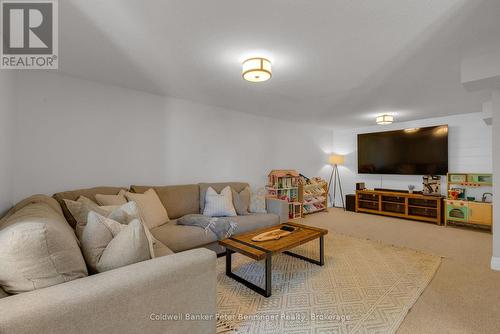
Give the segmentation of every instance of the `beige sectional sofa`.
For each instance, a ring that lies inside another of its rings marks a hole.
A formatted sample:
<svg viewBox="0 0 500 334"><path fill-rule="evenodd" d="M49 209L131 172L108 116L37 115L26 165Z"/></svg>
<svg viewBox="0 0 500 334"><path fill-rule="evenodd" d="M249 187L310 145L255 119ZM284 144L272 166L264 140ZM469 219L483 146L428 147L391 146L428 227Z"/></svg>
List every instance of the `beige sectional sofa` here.
<svg viewBox="0 0 500 334"><path fill-rule="evenodd" d="M151 188L155 189L167 211L171 220L167 223L151 230L153 236L175 252L178 252L194 248L203 247L213 250L219 254L224 252L224 249L218 245L216 235L210 231L205 232L204 230L198 227L177 225L176 220L184 215L202 213L206 189L211 186L219 193L224 187L229 186L236 191L239 192L249 185L246 183L232 182L228 183L203 183L192 185L170 186L143 186L131 185L132 192L142 193ZM268 213L259 213L233 217L230 219L239 224L235 234L241 233L264 227L272 226L288 220L288 204L284 201L273 199L266 199L266 205Z"/></svg>
<svg viewBox="0 0 500 334"><path fill-rule="evenodd" d="M81 269L75 271L79 278L71 280L62 274L61 280L50 286L42 284L32 291L8 296L0 287L0 333L215 333L216 323L216 255L212 250L220 254L224 250L218 246L216 235L199 227L176 225L176 220L186 214L199 213L203 205L204 191L210 186L219 191L228 184L238 192L247 187L247 183L215 183L174 186L131 186L129 191L141 193L153 187L172 220L152 230L152 234L176 253L93 275L81 274ZM73 252L77 241L71 228L75 223L62 199L76 200L80 195L95 200L95 194L117 194L122 187L99 187L58 193L53 196L56 200L42 195L35 196L21 202L11 209L0 221L0 233L15 224L26 224L45 228L47 222L59 229L65 237L65 247ZM232 218L238 225L236 234L286 221L288 217L288 203L277 200L267 200L268 214L251 214ZM166 321L165 317L181 314L211 315L210 319ZM80 254L74 262L83 261Z"/></svg>

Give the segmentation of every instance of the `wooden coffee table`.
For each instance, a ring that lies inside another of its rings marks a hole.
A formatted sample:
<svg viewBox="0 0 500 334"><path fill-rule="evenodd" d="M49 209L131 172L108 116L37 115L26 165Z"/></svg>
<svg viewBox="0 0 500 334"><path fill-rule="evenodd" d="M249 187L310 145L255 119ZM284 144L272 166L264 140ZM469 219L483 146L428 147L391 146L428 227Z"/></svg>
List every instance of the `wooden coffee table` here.
<svg viewBox="0 0 500 334"><path fill-rule="evenodd" d="M278 225L245 233L219 241L219 245L226 247L226 275L241 283L260 294L266 297L271 296L271 285L272 277L271 260L273 254L282 253L322 266L324 265L324 236L329 232L324 229L289 222L287 223ZM236 252L258 261L265 259L265 288L262 288L248 281L232 272L232 254ZM284 225L292 226L297 229L290 234L277 240L273 240L257 242L250 240L255 236L268 231L278 229ZM309 258L289 251L291 249L319 238L319 260Z"/></svg>

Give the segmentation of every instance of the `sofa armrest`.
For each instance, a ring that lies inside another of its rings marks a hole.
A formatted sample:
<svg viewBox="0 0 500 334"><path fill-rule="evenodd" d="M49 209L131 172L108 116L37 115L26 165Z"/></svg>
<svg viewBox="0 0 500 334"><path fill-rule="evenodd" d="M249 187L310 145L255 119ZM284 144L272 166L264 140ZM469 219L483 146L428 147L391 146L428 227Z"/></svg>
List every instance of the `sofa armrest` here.
<svg viewBox="0 0 500 334"><path fill-rule="evenodd" d="M50 287L0 299L0 333L94 333L216 333L216 254L206 249L196 249L146 261ZM208 320L187 320L185 314L209 317ZM171 318L177 315L181 320Z"/></svg>
<svg viewBox="0 0 500 334"><path fill-rule="evenodd" d="M280 218L280 223L286 223L289 219L289 205L287 201L278 199L270 198L266 198L266 209L268 213L272 213L278 215Z"/></svg>

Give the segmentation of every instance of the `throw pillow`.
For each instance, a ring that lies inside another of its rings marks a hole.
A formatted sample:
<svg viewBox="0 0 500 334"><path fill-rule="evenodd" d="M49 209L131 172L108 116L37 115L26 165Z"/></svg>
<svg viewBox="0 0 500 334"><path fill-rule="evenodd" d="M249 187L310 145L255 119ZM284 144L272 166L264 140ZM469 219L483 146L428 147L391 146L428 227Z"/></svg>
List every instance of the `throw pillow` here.
<svg viewBox="0 0 500 334"><path fill-rule="evenodd" d="M142 218L144 219L144 222L149 229L157 227L169 221L169 219L167 211L161 202L155 190L151 188L142 194L136 193L127 192L125 195L128 200L136 202L140 210Z"/></svg>
<svg viewBox="0 0 500 334"><path fill-rule="evenodd" d="M80 239L84 228L87 223L87 219L89 212L93 211L105 216L109 214L112 210L116 208L115 206L103 207L98 205L91 200L83 196L81 196L75 201L65 199L63 200L71 214L76 221L75 230L76 235L78 239Z"/></svg>
<svg viewBox="0 0 500 334"><path fill-rule="evenodd" d="M259 188L256 192L252 192L251 195L250 199L249 212L254 213L267 213L266 208L266 190L263 188Z"/></svg>
<svg viewBox="0 0 500 334"><path fill-rule="evenodd" d="M5 220L0 227L0 285L7 293L14 294L40 289L87 276L87 268L73 231L62 215L46 203L39 202L29 204L14 213Z"/></svg>
<svg viewBox="0 0 500 334"><path fill-rule="evenodd" d="M238 215L248 215L249 213L249 209L251 193L249 187L245 187L242 191L238 193L233 188L232 191L233 203L236 211Z"/></svg>
<svg viewBox="0 0 500 334"><path fill-rule="evenodd" d="M134 219L127 225L118 222L103 216L95 212L89 212L88 221L83 232L81 241L83 254L89 268L92 272L101 272L110 270L146 260L151 259L151 246L146 234L146 229L142 222L138 219Z"/></svg>
<svg viewBox="0 0 500 334"><path fill-rule="evenodd" d="M131 201L117 208L110 213L107 218L114 220L122 224L126 225L136 219L140 220L141 222L145 222L140 213L140 210L138 206L135 202ZM145 232L149 242L151 256L152 258L156 257L157 252L161 254L160 256L167 255L169 251L173 253L170 249L164 250L165 246L159 241L153 237L149 229L145 225Z"/></svg>
<svg viewBox="0 0 500 334"><path fill-rule="evenodd" d="M127 203L127 200L125 196L126 191L122 188L117 195L113 195L97 194L95 196L97 203L102 206L111 206L122 205Z"/></svg>
<svg viewBox="0 0 500 334"><path fill-rule="evenodd" d="M208 216L222 217L223 216L237 216L235 209L233 205L232 194L231 188L228 186L226 186L219 195L211 186L207 189L205 197L205 204L204 208L203 215Z"/></svg>

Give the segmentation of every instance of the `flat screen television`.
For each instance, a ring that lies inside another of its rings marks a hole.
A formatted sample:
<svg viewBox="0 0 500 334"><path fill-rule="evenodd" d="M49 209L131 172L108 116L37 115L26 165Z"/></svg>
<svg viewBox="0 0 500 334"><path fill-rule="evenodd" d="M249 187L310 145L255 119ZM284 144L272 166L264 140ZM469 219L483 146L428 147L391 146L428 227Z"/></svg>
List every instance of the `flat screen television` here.
<svg viewBox="0 0 500 334"><path fill-rule="evenodd" d="M441 125L431 127L406 129L402 130L372 133L358 134L358 173L365 174L394 174L417 175L445 175L448 171L448 125Z"/></svg>

